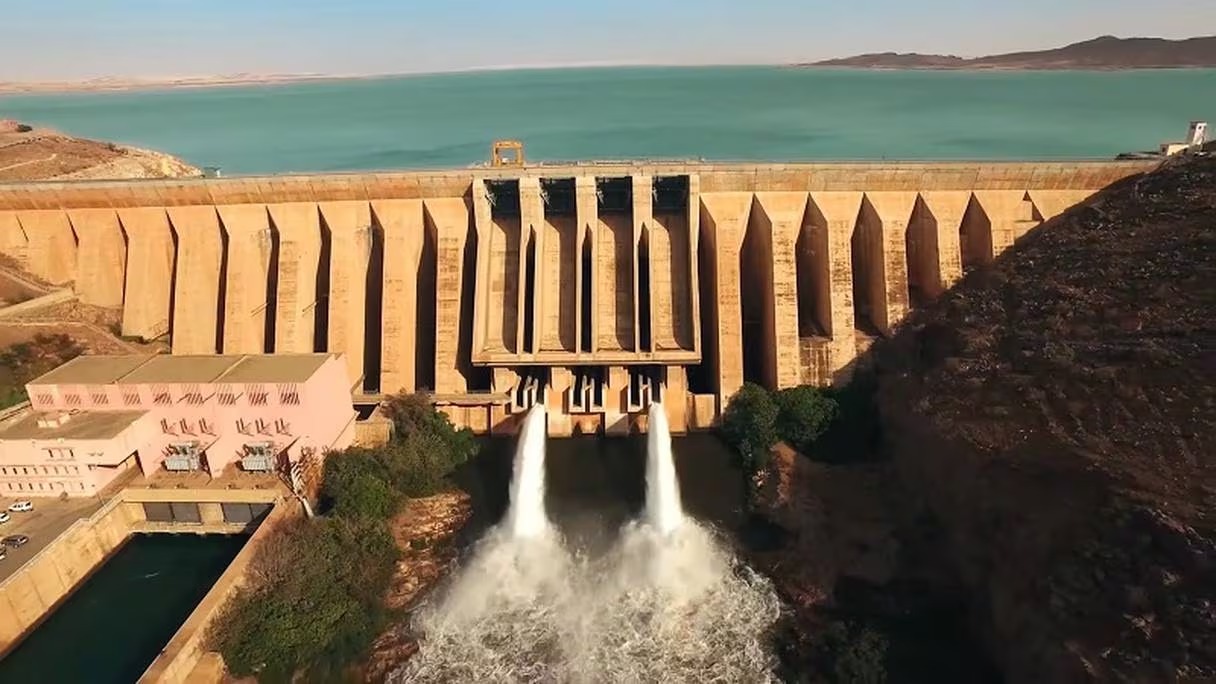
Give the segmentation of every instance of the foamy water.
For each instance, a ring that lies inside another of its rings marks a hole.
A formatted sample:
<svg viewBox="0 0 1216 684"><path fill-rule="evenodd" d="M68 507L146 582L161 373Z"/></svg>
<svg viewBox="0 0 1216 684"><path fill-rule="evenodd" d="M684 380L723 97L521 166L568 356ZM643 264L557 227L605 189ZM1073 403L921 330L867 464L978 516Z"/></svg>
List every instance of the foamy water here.
<svg viewBox="0 0 1216 684"><path fill-rule="evenodd" d="M543 414L530 413L517 449L510 509L504 522L483 538L446 588L432 596L414 617L413 626L422 636L419 653L388 678L392 682L757 682L774 681L770 634L782 607L770 583L738 560L712 531L683 515L665 415L657 404L651 411L645 515L622 528L616 544L602 556L588 557L572 552L543 515ZM534 469L537 452L541 463L539 480ZM536 442L533 421L538 421L541 439ZM540 504L530 497L539 492Z"/></svg>

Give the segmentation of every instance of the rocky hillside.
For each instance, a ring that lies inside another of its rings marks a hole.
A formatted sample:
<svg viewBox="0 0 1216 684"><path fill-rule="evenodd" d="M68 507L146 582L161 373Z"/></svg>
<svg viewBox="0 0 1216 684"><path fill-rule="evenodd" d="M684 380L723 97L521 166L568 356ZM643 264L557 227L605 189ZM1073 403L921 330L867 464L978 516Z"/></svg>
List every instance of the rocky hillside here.
<svg viewBox="0 0 1216 684"><path fill-rule="evenodd" d="M955 56L912 53L877 53L817 62L807 66L901 69L998 69L1021 70L1086 69L1194 68L1216 66L1216 36L1176 40L1156 38L1120 38L1112 36L1104 36L1050 50L1020 52L967 59Z"/></svg>
<svg viewBox="0 0 1216 684"><path fill-rule="evenodd" d="M974 618L1011 682L1138 681L1213 681L1216 677L1216 156L1172 160L1153 173L1125 180L1039 229L987 270L973 273L934 307L920 313L875 354L886 437L908 488L921 496L949 534L955 563L982 609Z"/></svg>
<svg viewBox="0 0 1216 684"><path fill-rule="evenodd" d="M17 182L39 180L122 179L193 177L203 175L200 170L174 157L162 153L103 142L67 136L51 130L35 128L9 120L0 120L0 182Z"/></svg>

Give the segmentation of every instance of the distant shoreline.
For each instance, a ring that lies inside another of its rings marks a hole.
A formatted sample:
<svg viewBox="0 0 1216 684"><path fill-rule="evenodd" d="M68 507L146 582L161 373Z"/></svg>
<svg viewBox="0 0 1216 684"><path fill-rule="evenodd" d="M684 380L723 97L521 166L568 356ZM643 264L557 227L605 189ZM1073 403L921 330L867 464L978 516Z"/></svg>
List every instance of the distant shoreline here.
<svg viewBox="0 0 1216 684"><path fill-rule="evenodd" d="M0 94L39 94L134 91L139 90L192 89L269 85L281 85L311 82L368 80L389 77L393 75L268 75L262 76L178 78L174 79L107 79L73 82L0 82Z"/></svg>
<svg viewBox="0 0 1216 684"><path fill-rule="evenodd" d="M0 82L0 95L98 93L158 90L201 89L254 86L288 85L302 83L373 80L419 76L450 75L493 72L502 73L519 71L621 68L632 69L692 69L734 67L764 67L831 71L836 70L898 72L1092 72L1172 71L1213 70L1213 66L1059 66L905 65L894 66L809 63L787 63L789 64L689 65L554 66L528 68L496 69L477 69L437 72L355 75L281 75L160 79L104 79L74 82Z"/></svg>

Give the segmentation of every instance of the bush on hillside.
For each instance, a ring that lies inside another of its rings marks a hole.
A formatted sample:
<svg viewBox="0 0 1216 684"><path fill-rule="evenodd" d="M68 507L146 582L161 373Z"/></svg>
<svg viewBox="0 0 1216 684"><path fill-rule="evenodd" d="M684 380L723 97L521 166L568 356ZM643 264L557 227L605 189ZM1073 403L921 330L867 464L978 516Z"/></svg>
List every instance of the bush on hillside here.
<svg viewBox="0 0 1216 684"><path fill-rule="evenodd" d="M884 635L867 627L850 626L839 622L831 624L820 636L818 656L828 673L831 681L850 684L885 684L887 677L886 663L888 647L888 640Z"/></svg>
<svg viewBox="0 0 1216 684"><path fill-rule="evenodd" d="M802 386L779 391L774 397L778 412L776 428L780 438L793 447L806 452L812 444L824 434L838 415L838 407L836 401L823 390L809 386Z"/></svg>
<svg viewBox="0 0 1216 684"><path fill-rule="evenodd" d="M291 521L258 549L249 569L249 581L227 604L209 632L211 647L220 652L230 672L237 677L256 676L262 682L290 682L297 669L315 681L338 681L345 666L360 656L386 623L387 615L382 601L399 554L386 525L372 521L333 518Z"/></svg>
<svg viewBox="0 0 1216 684"><path fill-rule="evenodd" d="M473 433L466 428L458 429L453 425L447 415L436 409L425 394L417 393L409 394L401 393L389 397L384 404L384 412L393 421L396 438L400 440L410 435L423 434L439 438L446 444L450 460L457 464L465 462L477 452L477 444Z"/></svg>
<svg viewBox="0 0 1216 684"><path fill-rule="evenodd" d="M388 621L383 599L400 553L387 524L406 496L426 496L445 488L454 469L472 456L477 444L467 431L457 431L443 414L419 397L395 397L390 400L399 428L393 440L382 448L351 448L326 457L320 499L327 517L290 522L263 541L248 570L248 582L226 605L210 632L211 648L221 653L231 673L239 677L256 675L263 682L290 682L298 671L311 681L345 681L344 667L362 657Z"/></svg>
<svg viewBox="0 0 1216 684"><path fill-rule="evenodd" d="M353 448L343 452L332 454L326 459L321 492L322 507L337 516L360 518L385 519L391 517L401 503L401 492L394 486L382 461L382 455L376 450Z"/></svg>
<svg viewBox="0 0 1216 684"><path fill-rule="evenodd" d="M0 353L0 408L6 408L28 400L24 385L32 380L52 370L83 353L84 349L70 336L59 334L38 334L31 341L14 344Z"/></svg>
<svg viewBox="0 0 1216 684"><path fill-rule="evenodd" d="M746 470L750 473L758 470L766 464L769 453L778 440L777 425L778 409L769 392L761 386L746 382L731 399L722 417L720 430L723 437L738 453Z"/></svg>
<svg viewBox="0 0 1216 684"><path fill-rule="evenodd" d="M410 497L431 496L448 488L452 473L472 455L461 446L453 447L450 439L425 431L419 431L398 438L383 450L383 464L392 482L403 495Z"/></svg>

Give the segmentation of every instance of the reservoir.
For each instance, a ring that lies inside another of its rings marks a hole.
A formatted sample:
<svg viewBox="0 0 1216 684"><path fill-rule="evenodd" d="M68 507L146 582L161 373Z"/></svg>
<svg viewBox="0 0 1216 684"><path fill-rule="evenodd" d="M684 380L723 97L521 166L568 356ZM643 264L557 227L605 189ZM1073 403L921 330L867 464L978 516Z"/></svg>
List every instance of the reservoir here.
<svg viewBox="0 0 1216 684"><path fill-rule="evenodd" d="M130 684L140 677L247 541L243 535L135 535L17 648L0 662L0 682Z"/></svg>
<svg viewBox="0 0 1216 684"><path fill-rule="evenodd" d="M1151 148L1181 135L1192 118L1216 119L1215 71L1203 69L1105 72L956 72L805 69L764 66L740 67L570 69L443 74L238 87L14 95L0 95L2 115L76 135L136 145L173 154L198 166L220 166L225 174L339 171L460 166L485 160L492 139L512 136L525 142L529 157L537 160L655 158L792 161L855 159L1043 159L1112 158L1120 152Z"/></svg>

